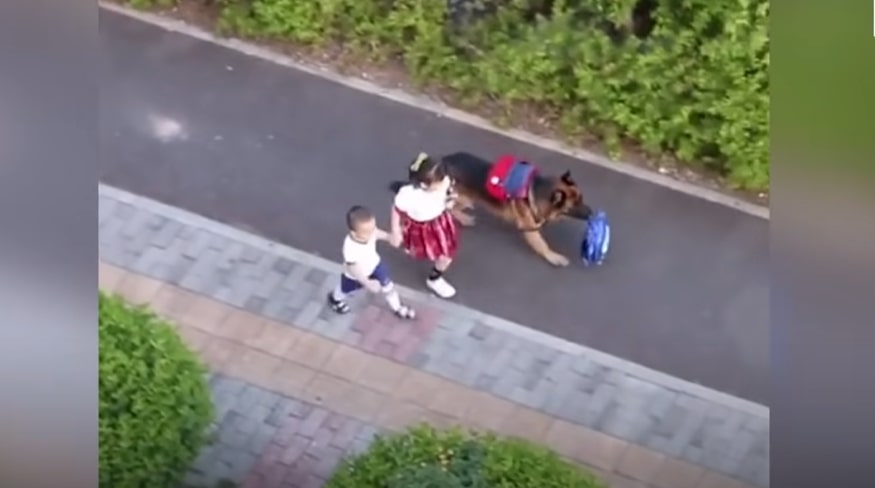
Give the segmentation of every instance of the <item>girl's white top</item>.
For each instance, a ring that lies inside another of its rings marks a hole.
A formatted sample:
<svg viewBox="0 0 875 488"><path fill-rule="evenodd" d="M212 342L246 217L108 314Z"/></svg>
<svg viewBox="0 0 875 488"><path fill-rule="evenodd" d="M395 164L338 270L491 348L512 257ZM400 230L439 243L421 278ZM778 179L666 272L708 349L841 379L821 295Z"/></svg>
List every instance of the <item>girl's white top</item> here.
<svg viewBox="0 0 875 488"><path fill-rule="evenodd" d="M452 180L446 176L440 183L438 187L432 190L426 190L411 184L401 187L395 197L394 204L395 208L412 220L420 222L427 222L435 219L449 208L452 186Z"/></svg>

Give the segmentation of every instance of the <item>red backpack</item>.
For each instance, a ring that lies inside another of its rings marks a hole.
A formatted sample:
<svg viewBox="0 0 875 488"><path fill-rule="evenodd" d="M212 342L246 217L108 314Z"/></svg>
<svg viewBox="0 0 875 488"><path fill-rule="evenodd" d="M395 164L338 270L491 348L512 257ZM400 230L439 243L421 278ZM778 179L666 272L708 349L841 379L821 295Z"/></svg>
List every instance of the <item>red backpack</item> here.
<svg viewBox="0 0 875 488"><path fill-rule="evenodd" d="M526 199L533 180L538 172L537 168L526 161L519 160L512 155L503 155L494 162L489 171L486 184L486 190L489 195L498 200Z"/></svg>

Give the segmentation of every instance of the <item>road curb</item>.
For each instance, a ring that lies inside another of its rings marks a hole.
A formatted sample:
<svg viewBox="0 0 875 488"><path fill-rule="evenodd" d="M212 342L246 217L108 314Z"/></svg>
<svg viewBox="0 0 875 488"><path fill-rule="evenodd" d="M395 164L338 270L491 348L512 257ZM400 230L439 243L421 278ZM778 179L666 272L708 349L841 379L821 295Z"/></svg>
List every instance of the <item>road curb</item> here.
<svg viewBox="0 0 875 488"><path fill-rule="evenodd" d="M150 24L172 32L178 33L315 76L319 78L429 112L479 129L489 131L534 146L561 154L641 180L740 211L765 220L770 220L770 209L709 189L671 178L630 163L615 161L594 152L572 147L564 143L517 129L503 129L479 116L453 108L427 97L408 93L402 90L383 87L364 79L344 76L327 68L304 64L270 49L234 38L223 38L203 29L180 20L152 13L139 11L117 4L99 1L100 8Z"/></svg>

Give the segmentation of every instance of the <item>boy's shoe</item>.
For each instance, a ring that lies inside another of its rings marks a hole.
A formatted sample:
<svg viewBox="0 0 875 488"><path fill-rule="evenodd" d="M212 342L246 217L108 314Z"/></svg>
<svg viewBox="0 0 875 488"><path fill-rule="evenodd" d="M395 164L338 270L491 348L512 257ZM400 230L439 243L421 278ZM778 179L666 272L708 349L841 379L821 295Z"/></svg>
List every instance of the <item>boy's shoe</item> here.
<svg viewBox="0 0 875 488"><path fill-rule="evenodd" d="M433 292L440 297L446 299L452 298L456 293L455 288L446 281L442 276L434 280L429 279L426 282L427 287Z"/></svg>
<svg viewBox="0 0 875 488"><path fill-rule="evenodd" d="M397 310L394 310L394 314L398 317L402 319L408 320L412 320L416 318L416 313L413 309L405 305L401 305Z"/></svg>
<svg viewBox="0 0 875 488"><path fill-rule="evenodd" d="M339 314L345 314L350 311L350 307L345 301L341 300L337 300L333 297L333 293L329 292L327 296L327 301L331 309L335 312Z"/></svg>

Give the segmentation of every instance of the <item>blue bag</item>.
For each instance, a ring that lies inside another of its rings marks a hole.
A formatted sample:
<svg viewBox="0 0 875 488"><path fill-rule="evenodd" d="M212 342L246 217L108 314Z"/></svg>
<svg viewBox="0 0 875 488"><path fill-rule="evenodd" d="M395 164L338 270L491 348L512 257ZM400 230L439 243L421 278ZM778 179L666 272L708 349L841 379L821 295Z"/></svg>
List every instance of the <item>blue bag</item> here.
<svg viewBox="0 0 875 488"><path fill-rule="evenodd" d="M596 211L589 219L587 223L586 233L581 246L581 257L585 265L601 265L603 262L609 250L611 234L610 225L604 211Z"/></svg>

